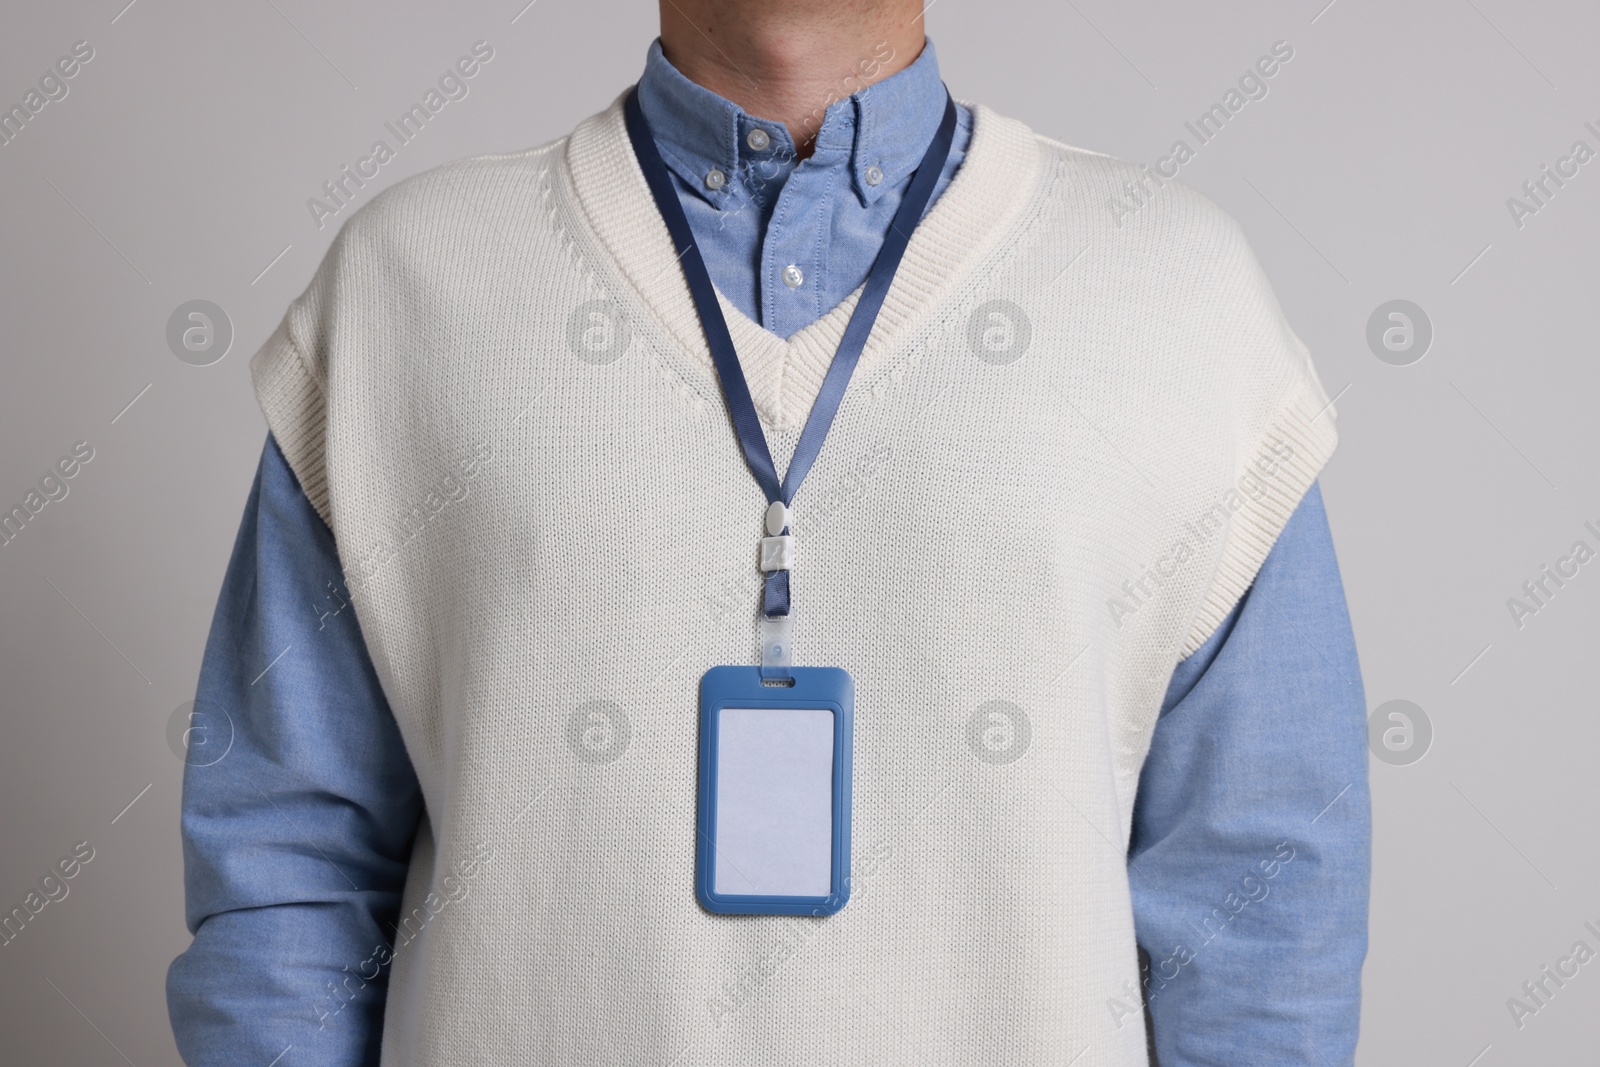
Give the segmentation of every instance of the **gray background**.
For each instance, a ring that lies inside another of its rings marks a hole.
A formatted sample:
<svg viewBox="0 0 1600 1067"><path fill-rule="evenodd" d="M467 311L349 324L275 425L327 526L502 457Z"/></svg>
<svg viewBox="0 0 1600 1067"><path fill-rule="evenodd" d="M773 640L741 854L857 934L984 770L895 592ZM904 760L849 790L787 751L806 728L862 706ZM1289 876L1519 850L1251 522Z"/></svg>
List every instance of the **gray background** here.
<svg viewBox="0 0 1600 1067"><path fill-rule="evenodd" d="M950 87L1072 144L1151 163L1277 39L1292 43L1296 56L1181 174L1240 219L1340 409L1342 446L1323 479L1362 657L1370 708L1400 697L1424 707L1436 731L1428 757L1405 767L1372 761L1376 863L1360 1062L1500 1065L1594 1062L1600 962L1591 963L1519 1031L1505 1003L1522 985L1600 922L1592 776L1600 745L1591 680L1600 609L1600 561L1591 563L1519 631L1505 601L1600 521L1594 430L1596 245L1600 238L1600 160L1591 163L1519 230L1506 198L1600 123L1600 9L1581 3L1469 0L1153 3L938 0L926 16ZM653 4L581 5L565 0L329 5L303 0L252 0L227 6L179 0L7 5L0 37L0 102L9 105L80 38L97 54L0 156L1 502L8 506L79 439L97 456L0 556L0 902L8 910L74 842L89 840L97 856L0 956L0 1057L13 1062L176 1064L162 990L165 966L185 945L177 822L181 765L164 738L172 710L192 696L207 626L265 429L248 385L247 360L308 280L336 227L317 230L304 203L479 38L496 57L380 175L378 186L462 155L520 149L561 135L636 78L656 22ZM196 297L222 305L237 331L231 353L208 368L180 363L164 342L169 313ZM1380 363L1364 341L1368 315L1393 297L1418 302L1437 330L1431 352L1411 367Z"/></svg>

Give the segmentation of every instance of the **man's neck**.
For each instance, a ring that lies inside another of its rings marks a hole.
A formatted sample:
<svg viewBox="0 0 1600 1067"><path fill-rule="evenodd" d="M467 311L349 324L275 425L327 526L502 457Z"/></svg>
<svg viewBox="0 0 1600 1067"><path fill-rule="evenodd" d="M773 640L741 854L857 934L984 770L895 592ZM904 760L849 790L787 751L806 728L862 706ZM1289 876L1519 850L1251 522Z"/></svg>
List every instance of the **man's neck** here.
<svg viewBox="0 0 1600 1067"><path fill-rule="evenodd" d="M781 4L748 0L661 0L661 43L667 59L690 80L736 104L753 116L784 123L802 159L810 155L825 107L907 67L920 53L924 43L923 0L787 0Z"/></svg>

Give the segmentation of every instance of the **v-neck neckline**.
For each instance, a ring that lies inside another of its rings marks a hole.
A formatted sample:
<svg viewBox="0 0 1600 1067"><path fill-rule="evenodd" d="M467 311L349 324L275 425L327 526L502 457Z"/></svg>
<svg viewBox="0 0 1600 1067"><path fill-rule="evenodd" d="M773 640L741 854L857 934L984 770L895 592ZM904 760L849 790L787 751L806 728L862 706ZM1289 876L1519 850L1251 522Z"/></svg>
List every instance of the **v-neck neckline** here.
<svg viewBox="0 0 1600 1067"><path fill-rule="evenodd" d="M1032 196L1040 176L1039 150L1031 129L980 105L962 103L973 112L973 130L966 154L955 175L915 230L863 353L852 388L918 327L1010 227ZM609 109L581 123L567 141L565 167L581 212L632 288L684 350L709 372L713 367L704 334L667 231L632 151L622 112L623 95ZM836 306L785 340L751 319L719 292L718 299L762 424L775 431L798 427L807 416L862 291L859 287Z"/></svg>

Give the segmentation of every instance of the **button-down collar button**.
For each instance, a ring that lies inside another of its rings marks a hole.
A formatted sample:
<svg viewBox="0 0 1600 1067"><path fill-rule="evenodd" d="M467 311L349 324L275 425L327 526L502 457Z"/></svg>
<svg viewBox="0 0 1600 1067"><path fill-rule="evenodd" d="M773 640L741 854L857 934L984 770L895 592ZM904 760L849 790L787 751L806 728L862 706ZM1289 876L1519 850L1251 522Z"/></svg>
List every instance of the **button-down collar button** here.
<svg viewBox="0 0 1600 1067"><path fill-rule="evenodd" d="M724 185L726 181L726 176L722 170L714 168L706 174L704 181L706 186L711 190L714 191L720 190Z"/></svg>
<svg viewBox="0 0 1600 1067"><path fill-rule="evenodd" d="M884 174L883 170L877 165L873 165L866 168L864 175L867 184L871 186L876 186L883 180Z"/></svg>

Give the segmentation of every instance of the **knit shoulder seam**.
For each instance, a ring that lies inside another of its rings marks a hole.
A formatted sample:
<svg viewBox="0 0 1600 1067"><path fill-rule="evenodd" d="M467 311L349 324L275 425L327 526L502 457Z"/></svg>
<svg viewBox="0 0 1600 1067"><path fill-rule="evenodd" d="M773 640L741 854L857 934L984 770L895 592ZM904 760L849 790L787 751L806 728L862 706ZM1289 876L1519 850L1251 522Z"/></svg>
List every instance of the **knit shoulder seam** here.
<svg viewBox="0 0 1600 1067"><path fill-rule="evenodd" d="M522 159L535 157L564 150L566 143L570 137L569 133L545 143L524 149L500 153L481 153L469 156L444 164L444 166L458 166L481 162Z"/></svg>
<svg viewBox="0 0 1600 1067"><path fill-rule="evenodd" d="M1035 132L1036 139L1042 144L1053 149L1073 154L1090 156L1124 163L1128 162L1110 154L1069 144L1063 141Z"/></svg>

